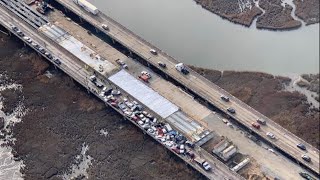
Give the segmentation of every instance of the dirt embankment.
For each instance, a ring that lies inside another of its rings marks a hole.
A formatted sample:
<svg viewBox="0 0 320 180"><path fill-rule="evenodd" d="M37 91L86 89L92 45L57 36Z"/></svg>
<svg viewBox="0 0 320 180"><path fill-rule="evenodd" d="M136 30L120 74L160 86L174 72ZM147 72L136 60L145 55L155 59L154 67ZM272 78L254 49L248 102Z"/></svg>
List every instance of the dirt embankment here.
<svg viewBox="0 0 320 180"><path fill-rule="evenodd" d="M246 26L250 26L255 18L259 18L257 20L256 27L260 29L279 30L286 30L299 28L302 24L301 22L294 19L291 15L292 9L294 8L287 4L283 6L282 1L280 0L260 0L256 1L250 0L239 0L235 1L223 0L194 0L204 8L232 22ZM304 1L300 0L294 0L294 4L297 6L295 14L305 22L306 22L306 25L317 23L319 22L319 1L317 0Z"/></svg>
<svg viewBox="0 0 320 180"><path fill-rule="evenodd" d="M286 4L283 8L281 0L260 0L259 2L259 6L266 11L265 12L264 14L258 18L257 23L257 28L261 29L282 30L299 28L302 24L301 22L294 19L291 15L291 13L293 9L292 7Z"/></svg>
<svg viewBox="0 0 320 180"><path fill-rule="evenodd" d="M5 98L4 102L5 112L11 112L21 99L28 110L27 116L23 117L22 122L15 125L13 129L14 136L17 140L13 147L15 158L23 160L26 166L23 170L26 180L43 179L62 179L61 175L74 163L76 155L80 154L83 142L90 147L88 153L93 159L92 164L88 170L89 179L203 179L203 177L182 162L170 153L163 147L145 135L129 122L122 121L120 116L110 108L106 108L104 104L91 95L87 94L86 90L81 87L62 72L53 68L49 63L21 44L0 34L0 73L7 76L23 86L22 93L16 91L12 92L6 91L0 94ZM46 74L47 69L54 75L50 79ZM107 132L107 136L102 136L100 130Z"/></svg>
<svg viewBox="0 0 320 180"><path fill-rule="evenodd" d="M306 22L306 25L310 25L312 24L319 23L319 0L293 0L293 2L296 6L296 10L295 12L296 16L297 16L305 22Z"/></svg>
<svg viewBox="0 0 320 180"><path fill-rule="evenodd" d="M255 6L253 1L251 0L247 1L250 3L246 4L242 4L240 8L239 1L221 0L194 0L204 8L218 15L223 18L235 23L241 24L248 27L252 24L253 20L259 15L263 13L262 12L259 8Z"/></svg>
<svg viewBox="0 0 320 180"><path fill-rule="evenodd" d="M279 77L275 77L269 74L254 72L243 72L225 71L222 73L218 71L192 67L196 70L196 71L223 88L244 102L281 125L282 126L319 149L320 148L319 133L319 109L310 109L310 106L307 102L305 96L297 92L289 92L283 91L283 84L291 82L289 78Z"/></svg>

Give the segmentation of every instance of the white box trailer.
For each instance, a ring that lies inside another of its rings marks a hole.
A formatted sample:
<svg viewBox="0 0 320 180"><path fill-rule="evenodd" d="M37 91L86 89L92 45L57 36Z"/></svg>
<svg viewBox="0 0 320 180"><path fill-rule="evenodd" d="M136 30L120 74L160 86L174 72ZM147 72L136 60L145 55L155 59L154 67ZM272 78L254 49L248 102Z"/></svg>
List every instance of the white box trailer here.
<svg viewBox="0 0 320 180"><path fill-rule="evenodd" d="M229 143L227 139L224 139L221 141L216 145L215 145L213 150L211 151L215 154L218 154L219 153L229 146L230 143Z"/></svg>
<svg viewBox="0 0 320 180"><path fill-rule="evenodd" d="M235 172L237 172L242 168L247 165L250 161L250 160L251 159L247 158L245 159L237 165L232 168L231 170Z"/></svg>
<svg viewBox="0 0 320 180"><path fill-rule="evenodd" d="M222 152L222 157L224 161L226 161L230 159L233 155L235 155L236 152L237 154L237 148L233 145L229 147Z"/></svg>
<svg viewBox="0 0 320 180"><path fill-rule="evenodd" d="M87 11L95 15L97 15L99 12L98 8L97 8L93 5L85 0L73 0L73 2L77 4L83 8Z"/></svg>

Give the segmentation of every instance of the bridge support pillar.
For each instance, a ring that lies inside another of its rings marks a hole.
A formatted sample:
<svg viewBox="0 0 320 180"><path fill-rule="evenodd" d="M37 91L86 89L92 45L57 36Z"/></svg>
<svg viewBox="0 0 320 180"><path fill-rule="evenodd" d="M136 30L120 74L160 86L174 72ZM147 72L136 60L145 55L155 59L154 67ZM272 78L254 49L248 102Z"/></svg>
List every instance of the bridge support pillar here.
<svg viewBox="0 0 320 180"><path fill-rule="evenodd" d="M81 23L83 23L83 19L79 16L79 19Z"/></svg>
<svg viewBox="0 0 320 180"><path fill-rule="evenodd" d="M96 33L100 32L98 31L100 30L95 27Z"/></svg>
<svg viewBox="0 0 320 180"><path fill-rule="evenodd" d="M132 55L132 51L129 51L130 55L131 57Z"/></svg>
<svg viewBox="0 0 320 180"><path fill-rule="evenodd" d="M147 61L147 66L150 67L150 63L148 62Z"/></svg>
<svg viewBox="0 0 320 180"><path fill-rule="evenodd" d="M113 44L115 44L115 43L114 39L111 39Z"/></svg>

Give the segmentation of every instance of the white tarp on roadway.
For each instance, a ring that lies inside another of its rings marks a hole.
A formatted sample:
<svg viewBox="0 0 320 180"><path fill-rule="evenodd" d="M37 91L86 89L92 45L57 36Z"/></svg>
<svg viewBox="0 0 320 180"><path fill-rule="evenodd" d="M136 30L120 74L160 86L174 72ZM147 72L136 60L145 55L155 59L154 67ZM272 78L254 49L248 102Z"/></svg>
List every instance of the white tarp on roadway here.
<svg viewBox="0 0 320 180"><path fill-rule="evenodd" d="M175 105L162 96L139 80L134 77L128 73L124 70L122 70L108 78L110 79L109 80L115 84L142 103L143 104L163 118L166 118L172 114L179 110L179 108Z"/></svg>

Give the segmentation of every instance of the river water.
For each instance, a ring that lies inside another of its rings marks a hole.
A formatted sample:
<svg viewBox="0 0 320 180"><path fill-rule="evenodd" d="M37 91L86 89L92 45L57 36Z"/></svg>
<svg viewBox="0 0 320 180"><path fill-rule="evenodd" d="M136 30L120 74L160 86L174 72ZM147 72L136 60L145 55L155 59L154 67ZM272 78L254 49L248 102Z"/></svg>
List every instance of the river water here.
<svg viewBox="0 0 320 180"><path fill-rule="evenodd" d="M192 0L89 0L102 11L137 34L166 52L180 61L189 64L220 70L257 71L265 72L280 75L288 75L306 73L319 73L319 24L303 27L297 30L279 32L263 30L258 30L253 27L249 28L231 23L204 9Z"/></svg>

